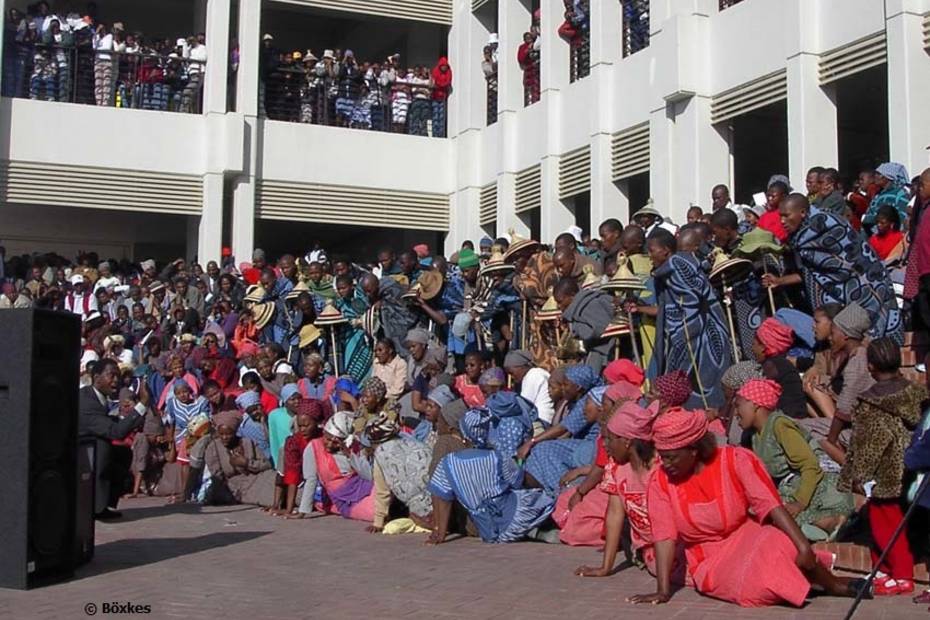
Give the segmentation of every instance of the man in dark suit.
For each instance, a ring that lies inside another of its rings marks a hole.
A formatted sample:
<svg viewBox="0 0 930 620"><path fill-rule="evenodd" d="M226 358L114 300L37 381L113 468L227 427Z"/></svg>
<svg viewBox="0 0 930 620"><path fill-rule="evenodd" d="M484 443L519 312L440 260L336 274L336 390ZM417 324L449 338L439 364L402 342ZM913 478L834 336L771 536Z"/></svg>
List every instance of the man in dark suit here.
<svg viewBox="0 0 930 620"><path fill-rule="evenodd" d="M141 427L149 398L148 392L143 384L140 393L140 401L130 415L122 419L109 416L109 398L114 398L117 393L120 375L118 367L115 361L108 359L95 363L91 371L92 385L81 388L79 396L79 437L84 438L94 438L96 447L95 466L95 516L99 519L118 518L122 515L114 509L117 505L121 490L119 484L113 484L122 475L114 469L112 455L112 441L123 439L133 431Z"/></svg>

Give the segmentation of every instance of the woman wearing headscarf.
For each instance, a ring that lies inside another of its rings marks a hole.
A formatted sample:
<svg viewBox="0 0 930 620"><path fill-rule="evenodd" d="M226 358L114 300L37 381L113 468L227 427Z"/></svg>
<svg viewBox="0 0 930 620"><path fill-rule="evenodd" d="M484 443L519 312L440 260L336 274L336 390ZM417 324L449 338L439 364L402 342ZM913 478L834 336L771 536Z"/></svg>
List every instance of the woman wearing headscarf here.
<svg viewBox="0 0 930 620"><path fill-rule="evenodd" d="M901 317L896 298L887 270L867 241L852 229L847 222L828 212L811 213L807 199L799 194L792 194L781 206L782 220L789 235L787 245L794 253L800 272L779 277L768 275L763 278L764 285L775 287L803 283L808 303L813 309L832 302L845 305L856 303L868 312L871 324L869 335L874 338L889 336L901 345L903 341Z"/></svg>
<svg viewBox="0 0 930 620"><path fill-rule="evenodd" d="M744 360L733 365L725 371L721 381L725 399L725 405L719 412L719 417L723 425L728 431L728 444L750 448L752 432L747 432L740 428L736 415L735 398L740 388L751 379L763 377L761 366L757 362L750 360Z"/></svg>
<svg viewBox="0 0 930 620"><path fill-rule="evenodd" d="M394 417L398 418L398 411L395 403L387 397L387 389L384 382L377 377L370 377L362 383L355 412L354 433L360 434L368 422L383 412L390 411Z"/></svg>
<svg viewBox="0 0 930 620"><path fill-rule="evenodd" d="M893 162L887 162L880 165L876 171L875 182L881 191L872 199L868 209L862 218L862 224L868 228L874 225L880 209L884 206L890 206L898 212L901 224L908 219L908 207L910 200L908 190L911 180L904 165Z"/></svg>
<svg viewBox="0 0 930 620"><path fill-rule="evenodd" d="M515 458L519 448L533 435L533 424L537 415L535 408L530 402L513 392L500 391L489 396L485 408L474 408L465 414L466 424L481 425L486 428L488 445L493 449L510 458Z"/></svg>
<svg viewBox="0 0 930 620"><path fill-rule="evenodd" d="M677 244L670 232L658 229L648 238L647 247L654 266L653 273L657 302L657 328L656 347L650 369L651 377L680 369L694 375L692 393L687 402L689 407L720 407L723 403L723 396L719 384L721 375L731 363L731 349L719 300L698 260L690 253L677 253Z"/></svg>
<svg viewBox="0 0 930 620"><path fill-rule="evenodd" d="M752 351L756 361L761 364L763 373L767 378L777 381L782 387L778 407L781 412L792 418L802 419L807 417L807 401L800 375L796 367L787 359L787 354L794 341L794 330L773 318L767 318L756 331L752 346Z"/></svg>
<svg viewBox="0 0 930 620"><path fill-rule="evenodd" d="M446 137L446 109L447 101L452 89L452 70L446 57L441 56L431 71L432 107L433 111L433 137Z"/></svg>
<svg viewBox="0 0 930 620"><path fill-rule="evenodd" d="M301 498L298 517L313 512L314 494L310 489L316 489L318 483L323 488L324 494L321 508L324 513L339 514L345 518L363 521L374 521L374 500L370 466L366 457L354 448L355 440L353 423L354 414L342 411L333 415L324 426L322 436L311 440L304 452L303 462L304 492Z"/></svg>
<svg viewBox="0 0 930 620"><path fill-rule="evenodd" d="M655 449L652 443L652 425L657 414L656 406L646 409L633 402L625 402L610 419L603 434L608 460L604 467L604 475L599 489L608 495L605 529L603 562L600 567L582 566L575 570L576 575L590 577L603 577L612 575L624 523L628 519L634 557L636 562L647 569L651 574L656 575L656 557L646 498L648 483L658 466Z"/></svg>
<svg viewBox="0 0 930 620"><path fill-rule="evenodd" d="M489 441L488 426L476 417L464 417L460 423L460 429L464 438L476 447L449 454L442 459L431 477L428 488L433 497L433 530L428 541L431 545L444 543L449 527L454 499L467 510L483 541L503 543L520 540L546 520L552 512L554 499L542 490L523 488L523 471L512 458L491 448Z"/></svg>
<svg viewBox="0 0 930 620"><path fill-rule="evenodd" d="M269 443L272 464L279 473L283 475L283 450L286 440L293 433L293 420L297 413L297 407L302 398L296 383L288 383L281 390L281 406L270 412L267 419Z"/></svg>
<svg viewBox="0 0 930 620"><path fill-rule="evenodd" d="M833 596L854 596L865 581L836 578L820 559L785 508L762 462L748 450L727 446L718 448L713 437L708 434L708 422L704 415L680 409L664 413L653 423L653 441L662 462L647 486L647 504L656 555L657 592L630 597L632 603L666 603L671 597L671 579L676 541L684 545L689 577L699 593L743 606L765 606L786 603L801 607L814 583Z"/></svg>
<svg viewBox="0 0 930 620"><path fill-rule="evenodd" d="M226 411L215 415L212 421L216 432L206 445L203 456L204 463L211 476L211 483L204 503L215 504L239 503L268 507L273 506L276 474L269 461L256 444L246 437L238 437L237 432L241 422L241 414L236 411Z"/></svg>
<svg viewBox="0 0 930 620"><path fill-rule="evenodd" d="M560 492L561 479L569 470L588 465L593 461L596 448L595 441L601 431L597 423L601 413L605 386L597 387L600 378L590 366L576 365L566 368L566 380L563 387L565 397L574 403L569 414L558 423L546 431L523 444L517 454L518 458L526 460L527 483L531 486L539 486L556 495ZM560 439L567 432L571 438Z"/></svg>
<svg viewBox="0 0 930 620"><path fill-rule="evenodd" d="M388 415L382 415L369 421L364 430L364 434L373 451L374 517L367 531L373 534L382 531L387 520L392 499L397 499L409 509L410 518L420 527L431 528L432 499L427 489L429 478L428 468L432 455L432 448L402 433L399 421Z"/></svg>
<svg viewBox="0 0 930 620"><path fill-rule="evenodd" d="M294 511L298 488L304 482L303 471L303 463L304 453L311 440L321 435L320 427L324 418L324 409L318 400L300 399L296 405L296 415L292 418L293 432L285 441L283 451L283 473L275 491L274 514L278 516L290 517ZM280 508L280 496L285 493L284 508ZM312 490L304 487L303 493L315 493L315 486Z"/></svg>
<svg viewBox="0 0 930 620"><path fill-rule="evenodd" d="M752 379L743 385L736 398L736 414L742 429L753 429L752 450L763 463L776 485L785 508L798 524L808 539L814 541L826 540L846 519L854 510L852 494L837 492L838 475L834 472L824 472L820 464L821 458L811 446L809 433L779 409L782 385L770 379Z"/></svg>
<svg viewBox="0 0 930 620"><path fill-rule="evenodd" d="M362 381L369 376L374 358L373 346L369 342L369 337L361 326L362 320L368 308L368 302L360 286L354 283L351 276L346 275L335 278L335 289L337 294L335 302L336 307L349 322L337 329L346 374L350 375L356 382Z"/></svg>

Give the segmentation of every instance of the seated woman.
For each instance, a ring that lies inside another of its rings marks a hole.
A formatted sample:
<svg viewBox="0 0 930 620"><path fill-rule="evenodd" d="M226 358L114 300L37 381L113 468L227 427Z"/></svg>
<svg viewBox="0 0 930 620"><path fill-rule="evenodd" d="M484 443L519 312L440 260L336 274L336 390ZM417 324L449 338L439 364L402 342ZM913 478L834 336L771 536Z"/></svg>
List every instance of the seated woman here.
<svg viewBox="0 0 930 620"><path fill-rule="evenodd" d="M381 380L385 386L387 397L395 400L401 397L406 389L407 373L407 362L397 354L394 343L390 339L382 338L376 344L374 350L374 360L372 368L372 376Z"/></svg>
<svg viewBox="0 0 930 620"><path fill-rule="evenodd" d="M588 465L593 461L596 447L595 440L599 435L600 429L597 423L606 387L592 389L598 382L598 376L593 369L585 365L577 365L566 368L566 380L563 386L563 395L574 403L570 413L560 422L537 437L532 438L521 447L517 456L526 459L527 486L541 486L552 494L559 494L562 477L571 469ZM566 439L559 438L566 433L571 437Z"/></svg>
<svg viewBox="0 0 930 620"><path fill-rule="evenodd" d="M226 394L220 384L212 379L208 379L203 383L202 392L210 407L211 414L215 414L224 411L236 409L235 401L234 397Z"/></svg>
<svg viewBox="0 0 930 620"><path fill-rule="evenodd" d="M432 454L429 469L429 475L433 472L441 459L448 454L471 447L469 443L463 438L459 429L460 421L469 410L463 399L457 399L447 386L440 385L432 390L427 400L424 416L424 422L428 422L432 428L424 443L432 448Z"/></svg>
<svg viewBox="0 0 930 620"><path fill-rule="evenodd" d="M296 414L293 419L295 430L285 441L283 450L284 460L284 471L276 485L273 515L290 517L294 511L297 498L298 487L304 482L303 469L304 452L311 441L321 435L320 426L324 417L323 407L318 400L300 399L296 407ZM304 487L302 492L313 494L317 490ZM282 496L284 494L284 507L280 509Z"/></svg>
<svg viewBox="0 0 930 620"><path fill-rule="evenodd" d="M736 400L736 414L743 429L754 429L752 448L776 484L785 509L798 524L807 538L813 541L824 541L842 525L854 508L852 495L837 491L838 474L831 472L825 473L820 466L820 458L811 447L809 434L778 408L781 386L771 379L751 379L739 390Z"/></svg>
<svg viewBox="0 0 930 620"><path fill-rule="evenodd" d="M441 415L442 408L456 399L456 395L447 385L438 385L429 392L423 404L423 417L413 430L412 438L433 448L438 438L437 430Z"/></svg>
<svg viewBox="0 0 930 620"><path fill-rule="evenodd" d="M762 369L757 362L750 360L744 360L733 365L724 372L721 381L725 402L724 406L719 412L719 418L724 426L728 431L728 444L751 448L752 431L742 429L736 416L735 397L741 387L748 381L755 378L763 378Z"/></svg>
<svg viewBox="0 0 930 620"><path fill-rule="evenodd" d="M488 443L491 448L510 458L515 458L520 447L532 436L534 423L537 419L535 407L528 401L514 392L497 392L487 398L486 407L473 409L464 416L473 419L473 423L480 423L488 427Z"/></svg>
<svg viewBox="0 0 930 620"><path fill-rule="evenodd" d="M210 417L209 404L203 396L195 396L193 391L189 384L182 380L176 380L170 385L174 397L168 400L165 410L166 423L171 427L171 435L176 447L176 459L181 465L181 476L182 488L187 488L187 482L190 471L190 460L188 456L188 448L190 443L188 439L188 426L191 421L199 416Z"/></svg>
<svg viewBox="0 0 930 620"><path fill-rule="evenodd" d="M489 448L489 419L478 416L465 416L460 423L461 434L476 447L449 454L442 459L431 477L428 488L433 497L433 529L427 543L437 545L446 541L454 499L467 510L483 541L504 543L521 540L547 519L553 510L554 499L541 489L522 488L523 471L509 456Z"/></svg>
<svg viewBox="0 0 930 620"><path fill-rule="evenodd" d="M781 386L782 390L778 404L778 409L791 418L802 419L807 417L807 402L800 375L796 367L789 361L787 354L794 341L794 331L774 318L766 318L756 332L752 347L754 357L762 366L763 373L767 378L778 382Z"/></svg>
<svg viewBox="0 0 930 620"><path fill-rule="evenodd" d="M309 489L316 489L318 482L324 493L321 509L326 513L339 514L345 518L364 521L374 521L374 500L370 466L365 456L353 448L355 438L353 434L354 415L349 412L337 412L324 425L322 436L312 440L304 451L303 470L306 491L301 497L298 519L313 511L314 493Z"/></svg>
<svg viewBox="0 0 930 620"><path fill-rule="evenodd" d="M657 414L657 407L644 408L633 402L625 402L611 418L602 434L608 457L603 478L600 488L608 497L605 525L606 532L603 559L601 567L582 566L575 570L576 575L591 577L604 577L613 574L625 519L629 521L633 558L639 566L644 566L652 575L656 575L656 557L646 498L648 483L658 466L655 449L651 442L653 422ZM684 568L683 557L676 557L677 564L674 581L678 584L684 584Z"/></svg>
<svg viewBox="0 0 930 620"><path fill-rule="evenodd" d="M241 421L241 414L236 411L220 412L212 418L216 431L215 435L207 440L203 455L204 462L211 475L211 483L204 503L213 504L241 503L271 508L275 492L275 482L276 474L268 460L254 442L247 438L237 436L237 430Z"/></svg>
<svg viewBox="0 0 930 620"><path fill-rule="evenodd" d="M477 351L473 351L465 354L464 359L464 373L456 376L454 386L456 391L464 400L469 407L476 407L483 406L485 402L485 398L482 392L479 384L479 380L482 374L487 367L482 353Z"/></svg>
<svg viewBox="0 0 930 620"><path fill-rule="evenodd" d="M395 402L387 397L387 389L385 384L380 378L373 376L365 380L361 385L357 405L354 411L355 417L353 429L355 434L360 434L363 430L368 421L377 417L381 412L390 410L397 418L398 414Z"/></svg>
<svg viewBox="0 0 930 620"><path fill-rule="evenodd" d="M664 604L672 597L671 580L676 541L684 545L689 575L699 593L743 606L767 606L785 602L795 606L803 605L813 583L835 596L855 596L865 581L836 578L819 559L795 522L784 508L763 464L748 450L728 446L719 448L709 431L707 417L698 413L677 409L660 415L653 425L653 441L662 462L647 486L647 503L656 556L657 590L654 594L632 596L629 600L634 603Z"/></svg>
<svg viewBox="0 0 930 620"><path fill-rule="evenodd" d="M310 353L304 359L303 369L304 375L298 382L298 388L303 398L329 402L334 394L337 378L332 376L325 376L324 371L325 361L319 353Z"/></svg>
<svg viewBox="0 0 930 620"><path fill-rule="evenodd" d="M363 432L373 450L374 514L373 522L366 530L371 533L381 532L388 518L392 499L402 502L409 510L409 516L416 524L427 529L431 528L432 501L427 488L429 480L428 468L432 454L432 448L401 433L401 426L395 416L385 414L369 421Z"/></svg>
<svg viewBox="0 0 930 620"><path fill-rule="evenodd" d="M869 239L869 244L884 264L889 265L901 259L905 250L905 236L900 230L900 217L897 210L892 206L886 205L879 208L875 224L875 232Z"/></svg>
<svg viewBox="0 0 930 620"><path fill-rule="evenodd" d="M175 444L172 440L170 425L166 424L166 417L148 407L144 416L143 426L141 432L136 433L132 443L132 459L131 470L133 474L133 489L129 497L137 497L145 485L145 492L151 495L166 462L174 462L176 455ZM123 393L131 391L123 389L121 393L120 401L124 400Z"/></svg>

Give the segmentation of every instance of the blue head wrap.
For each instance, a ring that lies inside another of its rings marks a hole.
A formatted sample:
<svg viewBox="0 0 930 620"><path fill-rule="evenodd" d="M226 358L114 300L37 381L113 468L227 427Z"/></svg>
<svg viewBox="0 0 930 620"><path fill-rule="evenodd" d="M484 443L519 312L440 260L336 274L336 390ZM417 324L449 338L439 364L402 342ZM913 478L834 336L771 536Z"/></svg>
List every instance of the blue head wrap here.
<svg viewBox="0 0 930 620"><path fill-rule="evenodd" d="M244 411L253 406L260 404L260 397L257 392L249 390L239 395L235 400L237 406Z"/></svg>
<svg viewBox="0 0 930 620"><path fill-rule="evenodd" d="M283 386L281 390L280 397L282 403L284 403L288 400L295 395L300 395L299 390L296 383L290 383Z"/></svg>
<svg viewBox="0 0 930 620"><path fill-rule="evenodd" d="M338 379L334 387L334 394L342 391L347 393L354 397L358 397L360 395L360 391L356 383L351 378L343 377Z"/></svg>
<svg viewBox="0 0 930 620"><path fill-rule="evenodd" d="M597 373L589 366L581 364L565 367L566 379L580 388L581 392L586 392L598 383L599 377Z"/></svg>
<svg viewBox="0 0 930 620"><path fill-rule="evenodd" d="M490 418L485 409L477 408L468 411L461 419L459 423L459 427L463 437L472 443L476 448L483 449L488 447L489 426Z"/></svg>
<svg viewBox="0 0 930 620"><path fill-rule="evenodd" d="M893 162L887 162L882 164L877 168L876 172L890 181L895 187L904 187L910 184L910 179L906 168L901 164Z"/></svg>

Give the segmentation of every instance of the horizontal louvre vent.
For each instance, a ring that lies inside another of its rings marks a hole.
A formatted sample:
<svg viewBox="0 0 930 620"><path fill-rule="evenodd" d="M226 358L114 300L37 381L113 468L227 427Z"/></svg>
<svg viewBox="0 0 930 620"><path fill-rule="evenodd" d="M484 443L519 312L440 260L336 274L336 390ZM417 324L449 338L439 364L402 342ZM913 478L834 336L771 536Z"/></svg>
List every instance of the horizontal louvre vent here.
<svg viewBox="0 0 930 620"><path fill-rule="evenodd" d="M786 70L781 70L715 96L712 101L712 123L718 123L729 120L765 106L787 99L787 75Z"/></svg>
<svg viewBox="0 0 930 620"><path fill-rule="evenodd" d="M497 183L495 182L481 188L479 202L479 225L484 226L494 222L497 217Z"/></svg>
<svg viewBox="0 0 930 620"><path fill-rule="evenodd" d="M541 207L541 164L537 165L517 173L515 186L515 213L521 213Z"/></svg>
<svg viewBox="0 0 930 620"><path fill-rule="evenodd" d="M473 12L477 11L490 2L492 0L472 0L472 10Z"/></svg>
<svg viewBox="0 0 930 620"><path fill-rule="evenodd" d="M0 202L91 208L173 214L198 215L202 212L203 182L200 176L157 173L145 171L89 167L18 161L2 161L0 165Z"/></svg>
<svg viewBox="0 0 930 620"><path fill-rule="evenodd" d="M821 56L819 70L820 84L824 85L885 63L887 58L885 32L881 31L855 42L825 53Z"/></svg>
<svg viewBox="0 0 930 620"><path fill-rule="evenodd" d="M590 165L591 155L590 146L586 146L561 155L559 162L559 188L560 200L583 193L590 190L591 180Z"/></svg>
<svg viewBox="0 0 930 620"><path fill-rule="evenodd" d="M645 122L617 133L612 136L612 177L614 181L627 178L648 171L650 166L650 138L649 123Z"/></svg>
<svg viewBox="0 0 930 620"><path fill-rule="evenodd" d="M452 0L278 0L291 4L311 6L343 12L351 12L410 20L414 20L447 25L452 25Z"/></svg>
<svg viewBox="0 0 930 620"><path fill-rule="evenodd" d="M923 27L923 40L925 49L930 49L930 13L924 16Z"/></svg>
<svg viewBox="0 0 930 620"><path fill-rule="evenodd" d="M449 196L440 194L409 192L371 188L259 180L257 184L257 207L258 217L265 219L408 229L447 231L449 227Z"/></svg>

